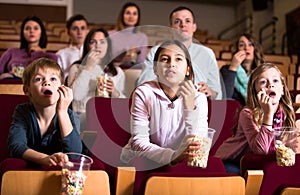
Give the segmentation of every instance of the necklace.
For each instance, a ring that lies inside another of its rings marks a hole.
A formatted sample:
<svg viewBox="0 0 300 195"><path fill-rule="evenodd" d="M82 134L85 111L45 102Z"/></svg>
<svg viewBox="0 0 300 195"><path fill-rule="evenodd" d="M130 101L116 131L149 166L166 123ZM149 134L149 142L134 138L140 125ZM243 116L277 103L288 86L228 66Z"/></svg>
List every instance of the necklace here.
<svg viewBox="0 0 300 195"><path fill-rule="evenodd" d="M171 102L172 103L168 104L168 108L170 109L174 109L175 107L174 101L178 99L178 96L176 95L172 97L170 97L163 89L165 88L160 84L162 83L158 83L161 88L164 92L165 94Z"/></svg>
<svg viewBox="0 0 300 195"><path fill-rule="evenodd" d="M174 109L175 107L174 101L178 99L178 98L177 94L176 96L172 98L168 97L171 102L168 106L169 108Z"/></svg>

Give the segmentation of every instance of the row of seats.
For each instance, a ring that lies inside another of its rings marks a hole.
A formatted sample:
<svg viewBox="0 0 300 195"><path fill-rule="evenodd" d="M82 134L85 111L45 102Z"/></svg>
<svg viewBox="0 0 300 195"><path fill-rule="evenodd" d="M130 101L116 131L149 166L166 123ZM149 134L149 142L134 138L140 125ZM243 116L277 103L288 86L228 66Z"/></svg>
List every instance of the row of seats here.
<svg viewBox="0 0 300 195"><path fill-rule="evenodd" d="M169 194L181 194L187 192L190 194L198 194L199 192L215 194L242 194L250 194L254 191L258 192L264 189L263 186L270 189L270 182L266 171L250 171L250 169L262 169L262 165L274 167L274 161L269 161L268 157L262 156L249 157L245 158L241 161L242 169L246 176L244 177L226 173L221 160L213 157L216 150L225 139L232 135L231 129L237 120L235 114L240 105L237 101L231 100L209 100L209 126L217 130L214 137L207 168L205 169L187 167L185 161L174 167L166 166L155 169L151 171L145 171L145 165L143 159L138 159L135 163L135 167L123 167L119 160L121 149L127 142L130 136L130 126L129 117L130 99L107 98L95 97L90 99L87 105L87 117L88 128L82 135L83 140L93 153L95 157L101 160L105 167L105 171L108 176L110 189L112 194L131 194L134 192L140 194L155 194L162 192ZM7 112L1 112L0 117L4 120L1 126L0 147L1 151L0 162L7 157L7 150L6 141L12 115L15 105L29 100L26 96L10 95L0 95L1 108ZM294 168L286 167L279 167L282 174L286 171L292 170L296 173L290 179L286 178L284 183L280 177L276 177L277 185L273 182L271 188L274 191L288 187L299 187L296 181L300 181L298 166ZM38 177L48 175L46 178L59 173L51 171L47 172L42 171ZM108 182L102 179L95 181L91 178L92 182ZM9 174L25 174L17 171ZM274 194L266 191L261 194ZM31 177L31 172L28 172L26 176ZM293 184L289 185L290 180L294 180ZM297 163L300 160L297 155ZM11 104L7 104L8 100ZM264 162L263 158L267 158ZM221 186L217 188L214 186Z"/></svg>

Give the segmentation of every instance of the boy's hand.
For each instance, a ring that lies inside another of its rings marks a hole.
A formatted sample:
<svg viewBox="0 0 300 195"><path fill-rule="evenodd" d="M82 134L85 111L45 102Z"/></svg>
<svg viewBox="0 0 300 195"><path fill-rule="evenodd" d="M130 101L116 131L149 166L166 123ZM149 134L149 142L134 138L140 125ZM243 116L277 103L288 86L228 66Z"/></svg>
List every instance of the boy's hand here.
<svg viewBox="0 0 300 195"><path fill-rule="evenodd" d="M48 166L64 166L62 165L66 163L70 160L68 160L68 156L65 154L61 152L59 152L48 156L43 159L42 160L42 164Z"/></svg>
<svg viewBox="0 0 300 195"><path fill-rule="evenodd" d="M57 111L67 111L73 99L73 94L72 89L66 86L63 85L59 87L58 92L60 96L60 97L57 104Z"/></svg>

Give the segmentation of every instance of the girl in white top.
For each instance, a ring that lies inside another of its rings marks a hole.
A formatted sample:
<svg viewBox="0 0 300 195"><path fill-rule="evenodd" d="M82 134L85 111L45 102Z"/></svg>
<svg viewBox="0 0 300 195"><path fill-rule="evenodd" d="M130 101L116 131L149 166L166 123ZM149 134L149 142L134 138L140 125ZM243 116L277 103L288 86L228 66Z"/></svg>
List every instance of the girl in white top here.
<svg viewBox="0 0 300 195"><path fill-rule="evenodd" d="M206 95L197 91L193 83L194 75L189 54L185 46L178 41L172 40L163 43L158 49L154 57L154 71L158 78L157 80L146 82L137 87L132 97L133 100L131 110L131 138L126 146L122 150L121 158L122 162L129 164L132 162L133 158L137 156L144 157L162 165L170 163L173 165L194 154L188 152L189 148L195 150L200 148L199 142L187 142L187 138L191 137L198 131L207 132L208 122L208 107Z"/></svg>
<svg viewBox="0 0 300 195"><path fill-rule="evenodd" d="M108 73L109 79L105 85L106 89L109 93L111 97L116 98L125 98L124 92L125 79L125 75L122 69L114 66L111 62L111 41L106 30L102 28L98 29L91 29L86 38L84 42L83 54L81 59L73 64L70 70L68 78L68 86L72 88L74 95L74 99L72 103L72 107L74 111L78 113L81 117L81 130L84 130L86 123L85 117L86 107L86 103L90 98L95 96L95 93L97 85L97 78L104 73ZM104 83L100 83L100 88L103 87Z"/></svg>

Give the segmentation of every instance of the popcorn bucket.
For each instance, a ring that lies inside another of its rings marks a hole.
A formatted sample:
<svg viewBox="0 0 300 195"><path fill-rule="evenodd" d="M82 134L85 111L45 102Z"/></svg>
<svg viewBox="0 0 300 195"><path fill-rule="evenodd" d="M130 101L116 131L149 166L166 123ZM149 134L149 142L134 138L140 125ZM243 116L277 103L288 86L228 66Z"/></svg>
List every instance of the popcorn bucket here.
<svg viewBox="0 0 300 195"><path fill-rule="evenodd" d="M187 166L196 167L206 168L209 154L215 130L211 128L208 128L206 133L202 133L194 136L195 137L190 138L190 141L193 141L200 142L200 149L191 151L189 151L197 154L197 155L193 157L189 157L187 162Z"/></svg>
<svg viewBox="0 0 300 195"><path fill-rule="evenodd" d="M61 195L82 195L83 190L87 176L87 174L93 161L91 158L85 155L77 153L66 153L67 157L68 155L69 162L65 163L62 167L62 178Z"/></svg>
<svg viewBox="0 0 300 195"><path fill-rule="evenodd" d="M298 137L299 133L299 129L295 127L280 127L282 128L277 128L273 129L274 131L274 138L276 150L276 160L278 165L281 166L293 166L295 163L295 159L298 148L299 142Z"/></svg>
<svg viewBox="0 0 300 195"><path fill-rule="evenodd" d="M107 91L106 84L109 79L109 77L107 73L105 73L103 74L98 77L97 76L97 81L96 94L94 94L98 97L104 97L108 98L110 97L110 93ZM101 83L104 85L102 90L100 89Z"/></svg>

